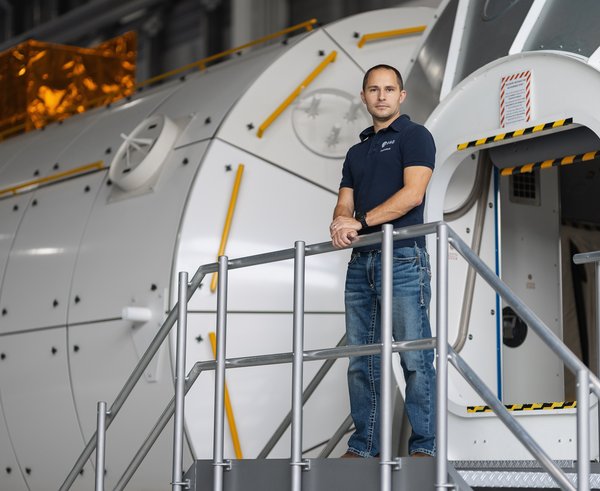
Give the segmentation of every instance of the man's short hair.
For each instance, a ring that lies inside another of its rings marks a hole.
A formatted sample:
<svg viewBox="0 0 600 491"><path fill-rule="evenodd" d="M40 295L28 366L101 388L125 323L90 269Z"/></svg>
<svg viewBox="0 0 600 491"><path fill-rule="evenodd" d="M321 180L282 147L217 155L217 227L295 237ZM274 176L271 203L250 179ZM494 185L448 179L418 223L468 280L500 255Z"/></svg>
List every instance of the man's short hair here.
<svg viewBox="0 0 600 491"><path fill-rule="evenodd" d="M394 72L397 78L400 90L403 90L403 80L401 75L399 71L395 67L385 64L378 64L368 69L364 76L362 86L363 91L365 90L369 75L376 70L383 69L390 70Z"/></svg>

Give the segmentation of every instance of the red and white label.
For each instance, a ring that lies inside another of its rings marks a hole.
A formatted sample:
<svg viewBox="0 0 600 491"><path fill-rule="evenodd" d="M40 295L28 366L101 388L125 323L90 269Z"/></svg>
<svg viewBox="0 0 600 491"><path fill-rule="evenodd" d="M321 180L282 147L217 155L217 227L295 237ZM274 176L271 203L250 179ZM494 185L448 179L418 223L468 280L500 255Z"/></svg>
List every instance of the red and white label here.
<svg viewBox="0 0 600 491"><path fill-rule="evenodd" d="M503 77L501 82L500 105L500 123L501 127L510 126L517 123L529 122L531 119L531 71L527 70L522 72Z"/></svg>

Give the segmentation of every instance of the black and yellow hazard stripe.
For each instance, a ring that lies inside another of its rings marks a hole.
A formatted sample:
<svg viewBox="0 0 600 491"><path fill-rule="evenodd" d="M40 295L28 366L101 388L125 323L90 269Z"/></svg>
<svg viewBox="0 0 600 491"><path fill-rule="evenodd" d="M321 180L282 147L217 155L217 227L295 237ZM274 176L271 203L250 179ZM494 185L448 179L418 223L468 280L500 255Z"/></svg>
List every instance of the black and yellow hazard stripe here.
<svg viewBox="0 0 600 491"><path fill-rule="evenodd" d="M486 137L463 143L457 145L457 150L464 150L468 148L474 147L505 140L542 131L565 126L573 123L573 117L537 125L500 134Z"/></svg>
<svg viewBox="0 0 600 491"><path fill-rule="evenodd" d="M509 411L531 411L548 410L571 409L576 408L577 404L576 401L563 401L559 402L534 403L520 404L512 404L503 406ZM488 406L467 406L467 413L475 413L492 412L492 409Z"/></svg>
<svg viewBox="0 0 600 491"><path fill-rule="evenodd" d="M505 176L523 173L528 173L532 172L536 169L544 169L552 167L574 164L575 163L590 161L600 157L600 150L574 155L532 163L514 167L502 169L500 175Z"/></svg>

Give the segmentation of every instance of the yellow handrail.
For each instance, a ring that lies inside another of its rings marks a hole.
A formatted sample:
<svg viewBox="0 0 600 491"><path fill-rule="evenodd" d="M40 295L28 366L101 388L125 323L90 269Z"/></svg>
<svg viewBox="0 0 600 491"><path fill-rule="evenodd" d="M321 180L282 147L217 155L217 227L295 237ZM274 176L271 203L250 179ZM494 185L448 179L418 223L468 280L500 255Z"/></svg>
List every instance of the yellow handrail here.
<svg viewBox="0 0 600 491"><path fill-rule="evenodd" d="M242 451L232 406L227 385L225 382L224 392L225 408L232 439L235 454L237 459L242 459L243 457ZM210 331L209 336L214 359L216 359L216 337L215 332Z"/></svg>
<svg viewBox="0 0 600 491"><path fill-rule="evenodd" d="M358 48L362 48L366 43L374 40L387 39L387 38L404 36L423 32L428 26L422 25L423 26L418 26L400 29L366 34L361 37L357 44Z"/></svg>
<svg viewBox="0 0 600 491"><path fill-rule="evenodd" d="M237 200L237 199L244 169L244 165L239 163L231 195L229 206L223 230L217 258L221 256L225 253L225 249ZM218 277L217 272L214 272L212 276L210 289L213 294L216 290Z"/></svg>
<svg viewBox="0 0 600 491"><path fill-rule="evenodd" d="M257 138L262 138L264 132L281 114L298 96L323 70L326 66L335 61L338 52L334 50L322 61L300 85L278 106L275 110L259 127L257 133Z"/></svg>
<svg viewBox="0 0 600 491"><path fill-rule="evenodd" d="M39 178L21 183L21 184L11 186L6 188L0 189L0 196L7 194L15 195L21 190L25 189L29 190L34 187L51 182L57 181L77 175L86 173L97 170L105 169L103 161L98 161L93 163L88 164L68 170L56 173L49 176Z"/></svg>
<svg viewBox="0 0 600 491"><path fill-rule="evenodd" d="M303 29L310 31L317 22L316 18L301 23L271 34L262 37L250 42L204 58L184 66L156 76L136 84L136 89L178 74L197 67L198 69L202 70L206 69L206 65L211 62L238 52L244 49L263 43L292 32Z"/></svg>

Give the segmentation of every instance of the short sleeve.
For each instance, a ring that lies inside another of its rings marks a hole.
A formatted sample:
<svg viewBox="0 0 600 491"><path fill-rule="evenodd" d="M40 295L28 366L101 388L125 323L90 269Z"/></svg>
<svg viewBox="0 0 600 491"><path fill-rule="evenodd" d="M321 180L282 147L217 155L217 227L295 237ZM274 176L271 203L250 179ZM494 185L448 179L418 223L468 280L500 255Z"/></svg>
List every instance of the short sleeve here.
<svg viewBox="0 0 600 491"><path fill-rule="evenodd" d="M402 139L402 148L403 162L405 167L412 166L425 166L433 169L435 164L435 154L436 150L434 141L432 136L428 129L421 125L416 125L408 131L405 138Z"/></svg>
<svg viewBox="0 0 600 491"><path fill-rule="evenodd" d="M354 188L354 182L351 171L350 166L350 151L348 151L343 165L342 172L342 178L340 184L340 188L346 187L350 188Z"/></svg>

